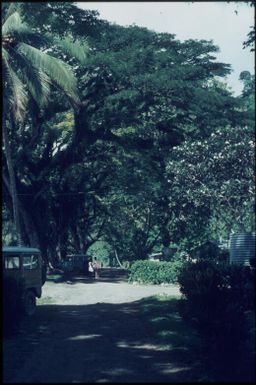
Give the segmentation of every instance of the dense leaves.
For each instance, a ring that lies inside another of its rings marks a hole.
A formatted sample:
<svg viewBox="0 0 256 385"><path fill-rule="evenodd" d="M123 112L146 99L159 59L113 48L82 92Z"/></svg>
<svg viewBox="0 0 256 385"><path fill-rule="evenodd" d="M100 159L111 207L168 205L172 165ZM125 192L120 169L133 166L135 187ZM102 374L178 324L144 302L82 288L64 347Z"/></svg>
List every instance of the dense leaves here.
<svg viewBox="0 0 256 385"><path fill-rule="evenodd" d="M250 127L227 127L215 130L208 139L194 141L188 140L181 145L173 149L170 155L170 160L167 165L167 173L169 184L169 206L171 210L176 212L177 227L182 229L182 224L186 222L187 232L191 229L190 225L194 220L195 213L197 213L202 227L209 226L209 230L213 231L213 227L221 223L226 230L226 236L232 231L240 230L249 231L253 227L255 190L254 175L254 133Z"/></svg>
<svg viewBox="0 0 256 385"><path fill-rule="evenodd" d="M247 379L249 382L254 378L252 361L254 340L253 331L250 335L250 318L255 310L255 270L247 266L233 266L226 263L218 263L214 260L202 259L194 263L190 262L185 265L180 272L178 280L184 300L181 304L180 311L184 319L196 328L202 341L202 354L204 365L206 365L211 381L239 381Z"/></svg>
<svg viewBox="0 0 256 385"><path fill-rule="evenodd" d="M178 258L175 260L170 262L164 261L165 262L146 261L138 260L131 265L129 280L130 282L134 282L144 284L164 284L177 283L178 279L178 276L182 266L182 260Z"/></svg>
<svg viewBox="0 0 256 385"><path fill-rule="evenodd" d="M37 105L30 99L23 102L29 107L24 120L11 130L11 147L18 192L19 208L22 218L22 236L26 244L39 245L45 257L53 262L65 257L68 252L84 252L99 239L108 242L114 254L121 260L145 259L153 251L160 251L164 243L175 241L187 246L189 238L202 242L213 236L216 240L222 235L226 236L232 227L242 223L249 229L252 204L252 174L253 80L243 75L244 91L240 98L233 97L222 80L231 70L230 65L217 62L215 55L218 49L211 41L199 40L178 41L174 35L154 32L137 26L123 27L99 20L94 12L81 10L71 3L12 3L12 11L19 12L22 26L29 22L34 45L42 52L35 58L33 48L27 57L45 68L44 54L50 53L52 64L44 76L53 76L57 85L58 70L53 65L57 59L62 59L64 68L69 64L76 75L81 103L70 104L70 92L65 99L57 86L48 85L41 93L48 103ZM9 221L12 216L10 190L5 182L4 188L6 227L10 229ZM32 81L36 66L30 68L30 73L17 63L18 74ZM38 99L39 88L26 82L25 89L18 83L16 89L21 92L34 89L33 99ZM5 4L4 10L6 20L11 10ZM83 49L87 43L89 47L86 62ZM27 55L28 48L22 45L19 52ZM237 206L243 206L237 221ZM5 158L3 163L5 178L7 166ZM51 46L49 32L53 35ZM63 85L67 85L63 76Z"/></svg>

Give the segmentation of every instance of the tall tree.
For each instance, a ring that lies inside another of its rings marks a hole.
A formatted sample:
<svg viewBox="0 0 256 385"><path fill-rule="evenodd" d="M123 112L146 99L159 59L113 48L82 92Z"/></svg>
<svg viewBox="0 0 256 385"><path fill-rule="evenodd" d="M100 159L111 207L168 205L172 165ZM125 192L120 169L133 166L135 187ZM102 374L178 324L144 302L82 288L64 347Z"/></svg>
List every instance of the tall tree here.
<svg viewBox="0 0 256 385"><path fill-rule="evenodd" d="M146 254L154 243L160 245L169 234L170 217L175 225L175 212L169 208L169 184L164 172L173 146L180 146L186 140L206 140L219 127L234 126L249 121L247 110L241 106L241 100L234 97L216 77L224 77L230 70L230 66L216 61L215 54L218 48L208 41L187 41L181 44L173 35L156 33L143 28L111 25L105 22L97 24L97 34L90 36L90 48L86 66L79 66L75 60L69 61L77 75L82 101L75 113L56 88L47 107L31 116L27 116L24 122L12 136L12 144L16 150L16 170L19 175L18 182L21 203L27 214L34 222L41 240L41 247L52 255L56 249L61 249L63 253L81 250L86 251L89 244L99 238L110 240L121 256L124 246L131 258ZM39 19L40 29L47 32L54 21L54 30L62 36L68 35L61 25L64 17L67 32L71 31L75 17L77 35L83 37L84 11L75 8L68 3L39 3L29 3L29 12L34 15L34 26ZM51 47L56 57L62 57L62 53ZM29 18L24 6L23 17ZM40 129L34 130L37 125Z"/></svg>
<svg viewBox="0 0 256 385"><path fill-rule="evenodd" d="M33 99L41 109L46 104L50 94L51 86L57 87L65 93L73 104L79 104L79 99L77 95L76 79L68 65L56 58L42 51L43 48L51 41L50 36L43 36L30 28L21 18L18 11L13 9L13 5L11 3L8 8L5 3L2 30L2 59L4 100L3 123L3 135L4 151L6 158L9 177L10 191L12 197L13 207L13 213L19 245L22 243L22 238L20 226L19 209L14 168L12 158L9 133L14 129L14 125L23 118L27 111L29 96ZM77 52L81 60L81 45L76 52L77 47L71 46L69 40L60 42L61 46L70 51L71 50L73 55ZM83 60L85 55L82 52Z"/></svg>
<svg viewBox="0 0 256 385"><path fill-rule="evenodd" d="M217 240L221 236L228 238L231 231L252 231L254 227L255 188L254 177L254 129L248 126L240 127L227 127L216 129L209 138L195 141L189 140L171 151L167 165L167 175L169 187L169 211L175 213L175 222L171 224L176 234L177 240L187 239L188 243L194 241L194 244L212 237Z"/></svg>

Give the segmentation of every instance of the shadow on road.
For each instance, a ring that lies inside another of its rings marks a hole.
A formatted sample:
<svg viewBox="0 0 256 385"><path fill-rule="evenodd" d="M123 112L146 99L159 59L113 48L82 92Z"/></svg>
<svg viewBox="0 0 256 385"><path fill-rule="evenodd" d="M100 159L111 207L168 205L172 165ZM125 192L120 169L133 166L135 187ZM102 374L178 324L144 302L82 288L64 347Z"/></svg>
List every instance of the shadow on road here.
<svg viewBox="0 0 256 385"><path fill-rule="evenodd" d="M48 281L56 283L66 283L75 285L76 283L93 284L101 282L114 283L118 283L125 282L129 281L125 278L121 277L101 277L97 279L88 277L77 277L72 276L74 277L62 277L54 279L48 280Z"/></svg>
<svg viewBox="0 0 256 385"><path fill-rule="evenodd" d="M96 279L92 276L78 274L70 272L54 274L48 274L47 281L58 283L64 283L66 282L72 284L79 283L83 283L88 284L100 282L106 282L115 283L126 282L128 281L129 271L124 269L119 269L103 268L100 272L100 277Z"/></svg>
<svg viewBox="0 0 256 385"><path fill-rule="evenodd" d="M38 307L36 315L31 319L24 319L20 334L15 338L4 341L4 383L23 383L78 382L120 382L124 383L139 382L192 382L197 379L196 356L196 338L191 335L191 331L186 328L178 315L177 308L177 300L159 301L153 297L144 300L123 304L111 304L101 303L83 306L42 305Z"/></svg>

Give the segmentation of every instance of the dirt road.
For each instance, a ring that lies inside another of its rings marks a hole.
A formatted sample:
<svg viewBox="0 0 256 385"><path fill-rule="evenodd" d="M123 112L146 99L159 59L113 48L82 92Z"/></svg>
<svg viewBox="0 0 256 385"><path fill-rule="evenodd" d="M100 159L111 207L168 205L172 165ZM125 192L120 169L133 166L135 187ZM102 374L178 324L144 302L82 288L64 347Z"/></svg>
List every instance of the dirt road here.
<svg viewBox="0 0 256 385"><path fill-rule="evenodd" d="M127 382L182 382L190 381L189 374L188 358L185 351L177 355L158 343L156 337L152 335L152 322L141 311L141 299L156 294L179 295L179 290L177 286L145 286L131 285L125 282L89 281L82 283L46 283L43 289L43 298L51 299L52 304L43 304L39 306L34 317L23 321L21 333L18 337L4 341L4 383L72 383L81 382L86 383Z"/></svg>
<svg viewBox="0 0 256 385"><path fill-rule="evenodd" d="M87 305L99 303L110 303L114 304L130 302L134 301L157 294L170 295L180 295L179 287L176 285L168 285L164 286L154 285L133 285L123 281L115 280L103 280L85 280L83 284L79 280L68 283L61 284L47 283L43 288L43 297L51 297L54 303L60 305Z"/></svg>

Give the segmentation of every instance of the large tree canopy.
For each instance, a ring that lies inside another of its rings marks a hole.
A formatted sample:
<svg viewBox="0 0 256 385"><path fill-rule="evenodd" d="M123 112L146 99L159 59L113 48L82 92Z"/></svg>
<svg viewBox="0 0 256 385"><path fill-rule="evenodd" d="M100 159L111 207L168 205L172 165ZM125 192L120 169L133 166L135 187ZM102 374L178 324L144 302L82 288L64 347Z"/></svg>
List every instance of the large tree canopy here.
<svg viewBox="0 0 256 385"><path fill-rule="evenodd" d="M173 150L170 155L170 159L167 165L167 174L169 185L169 204L171 211L176 213L174 223L171 224L179 234L180 239L186 235L190 238L197 237L190 228L194 226L195 216L201 225L205 228L198 228L209 236L214 229L214 224L221 230L226 237L233 231L251 231L253 227L254 215L255 194L254 171L254 131L248 127L228 127L218 129L207 139L194 141L188 140Z"/></svg>
<svg viewBox="0 0 256 385"><path fill-rule="evenodd" d="M19 3L23 21L30 20L32 26L47 37L50 29L54 34L53 44L48 48L55 59L61 59L71 66L76 75L81 102L74 107L63 95L58 88L51 89L46 107L30 109L24 120L12 133L11 146L20 205L37 238L44 255L54 261L56 257L56 251L64 257L69 251L84 252L98 239L106 240L120 257L127 259L143 258L153 250L158 250L163 243L171 239L181 241L188 235L179 216L184 215L193 236L209 236L209 225L221 221L217 215L221 203L217 200L203 203L203 198L192 183L192 176L200 179L209 193L213 190L228 195L226 176L230 177L231 184L236 190L235 179L241 180L238 196L247 185L245 195L249 192L243 167L251 157L248 144L251 139L250 129L253 124L253 110L251 84L248 79L241 78L246 84L242 97L235 98L222 80L231 70L230 65L218 62L215 57L218 48L211 41L199 40L178 41L174 35L156 32L135 26L122 27L99 20L93 12L78 9L73 3ZM224 158L221 170L225 169L225 173L216 175L212 171L208 155L228 152L230 158ZM86 41L90 45L86 61L82 65L77 54ZM195 196L199 194L199 205L192 213L187 189ZM242 163L238 165L236 144L243 139ZM5 217L10 209L9 191L5 185ZM218 134L218 129L232 144L225 146ZM200 167L205 170L209 178L201 180ZM245 217L249 215L251 202L244 206ZM193 173L189 173L189 167L196 159L199 164L192 167ZM77 39L72 49L70 33ZM29 243L29 237L25 230L24 239ZM68 45L71 56L66 56ZM7 166L4 161L4 174Z"/></svg>
<svg viewBox="0 0 256 385"><path fill-rule="evenodd" d="M81 44L77 47L75 40L70 44L70 40L66 38L61 40L55 38L48 34L42 35L38 32L30 28L22 19L19 12L19 4L12 4L3 4L2 47L3 91L4 100L3 107L3 136L4 150L8 172L4 176L4 182L12 198L13 214L18 240L22 244L22 234L20 222L20 204L17 195L17 190L12 155L12 151L9 137L12 135L17 122L23 120L28 110L33 114L32 108L34 104L39 111L45 106L50 96L51 87L53 86L64 93L76 106L80 101L77 92L76 79L70 66L55 57L43 51L46 46L60 45L66 51L71 52L73 56L84 62L86 46ZM28 103L31 98L30 106Z"/></svg>

